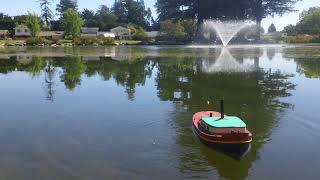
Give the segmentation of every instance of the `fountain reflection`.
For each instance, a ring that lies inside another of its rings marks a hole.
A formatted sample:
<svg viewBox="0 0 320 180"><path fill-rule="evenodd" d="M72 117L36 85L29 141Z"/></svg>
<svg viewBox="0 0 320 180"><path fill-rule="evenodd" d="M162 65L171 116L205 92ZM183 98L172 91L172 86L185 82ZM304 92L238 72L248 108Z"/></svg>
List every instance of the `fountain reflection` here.
<svg viewBox="0 0 320 180"><path fill-rule="evenodd" d="M234 73L245 72L254 71L256 66L248 64L244 64L242 60L242 62L239 62L232 56L227 48L222 48L220 55L214 62L213 64L212 61L203 61L203 70L208 73L216 73L223 72Z"/></svg>

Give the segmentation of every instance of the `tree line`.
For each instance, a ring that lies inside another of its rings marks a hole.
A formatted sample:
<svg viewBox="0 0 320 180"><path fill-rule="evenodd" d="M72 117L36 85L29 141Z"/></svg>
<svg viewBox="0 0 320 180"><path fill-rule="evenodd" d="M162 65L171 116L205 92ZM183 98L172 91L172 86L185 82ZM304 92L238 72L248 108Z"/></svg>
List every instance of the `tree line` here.
<svg viewBox="0 0 320 180"><path fill-rule="evenodd" d="M65 30L65 13L69 10L73 10L73 13L77 13L83 20L83 25L89 27L99 27L100 30L106 31L116 26L121 25L125 26L130 23L134 24L145 29L150 30L154 27L151 26L155 23L155 21L152 16L150 8L146 8L143 0L116 0L110 9L107 5L101 5L96 11L85 9L81 11L78 10L78 0L60 0L55 9L56 13L50 8L54 0L38 0L41 11L39 18L39 24L41 29L48 30L58 31ZM30 14L35 15L34 13L30 13L26 15L20 15L12 17L6 14L0 13L0 29L10 30L13 34L13 29L20 24L27 24L27 19Z"/></svg>
<svg viewBox="0 0 320 180"><path fill-rule="evenodd" d="M40 19L40 24L41 28L49 30L65 30L65 11L72 10L84 21L80 24L87 27L99 27L99 30L106 31L118 25L127 26L129 23L147 30L156 30L165 31L164 35L168 36L172 35L169 39L182 39L188 41L194 37L194 33L205 19L234 20L250 20L255 21L257 25L256 31L259 40L261 28L261 21L268 16L280 15L294 11L293 5L300 0L210 0L156 0L155 6L158 14L158 18L154 18L150 9L145 7L144 0L115 0L112 6L101 5L96 11L85 9L78 11L78 0L60 0L55 9L56 13L51 9L53 0L38 0L41 11ZM0 13L0 29L7 29L12 30L17 24L26 23L26 15L12 17Z"/></svg>
<svg viewBox="0 0 320 180"><path fill-rule="evenodd" d="M260 34L261 21L268 16L281 15L285 13L294 11L293 6L296 2L301 0L188 0L190 1L182 0L157 0L156 4L158 15L159 13L158 20L159 22L169 19L181 20L182 19L196 19L198 24L200 24L206 19L233 20L252 20L256 22L257 26L257 34Z"/></svg>

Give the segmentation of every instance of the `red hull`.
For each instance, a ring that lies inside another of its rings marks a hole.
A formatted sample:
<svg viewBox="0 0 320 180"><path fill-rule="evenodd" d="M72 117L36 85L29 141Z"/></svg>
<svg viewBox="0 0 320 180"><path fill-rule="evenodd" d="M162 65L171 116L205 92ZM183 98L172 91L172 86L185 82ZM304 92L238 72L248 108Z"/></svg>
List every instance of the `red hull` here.
<svg viewBox="0 0 320 180"><path fill-rule="evenodd" d="M246 129L245 132L238 133L240 132L232 132L210 133L203 128L199 125L199 122L202 118L211 116L210 115L210 114L215 117L220 117L220 113L218 112L211 111L208 111L204 112L200 112L196 113L193 117L193 125L195 129L195 133L204 141L210 144L247 144L251 143L252 139L252 134L247 130Z"/></svg>

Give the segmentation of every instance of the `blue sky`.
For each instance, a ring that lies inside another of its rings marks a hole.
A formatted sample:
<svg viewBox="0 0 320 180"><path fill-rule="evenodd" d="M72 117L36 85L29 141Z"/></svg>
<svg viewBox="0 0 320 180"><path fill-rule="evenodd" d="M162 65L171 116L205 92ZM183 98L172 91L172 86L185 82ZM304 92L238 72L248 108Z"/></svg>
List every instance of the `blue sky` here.
<svg viewBox="0 0 320 180"><path fill-rule="evenodd" d="M295 7L299 11L292 13L286 14L281 17L276 16L275 18L269 17L262 21L262 27L267 28L271 23L275 24L278 30L282 30L284 26L290 24L294 24L298 21L300 12L313 6L320 6L320 0L304 0L297 3ZM10 15L15 15L24 14L28 12L28 11L33 12L40 13L38 0L6 0L0 7L0 11ZM114 1L115 0L78 0L80 10L86 8L94 10L98 8L102 4L107 4L110 8ZM145 4L153 10L154 15L156 15L155 11L154 4L156 0L145 0ZM52 0L54 1L52 9L55 9L55 4L60 0Z"/></svg>

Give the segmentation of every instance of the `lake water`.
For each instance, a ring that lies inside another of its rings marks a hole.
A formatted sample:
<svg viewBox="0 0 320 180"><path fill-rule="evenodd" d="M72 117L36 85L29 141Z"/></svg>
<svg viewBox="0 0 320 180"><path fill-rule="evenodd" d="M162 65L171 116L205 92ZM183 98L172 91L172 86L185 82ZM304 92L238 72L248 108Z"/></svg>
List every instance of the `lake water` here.
<svg viewBox="0 0 320 180"><path fill-rule="evenodd" d="M0 179L64 180L79 179L91 180L114 179L230 179L234 180L251 179L319 179L320 173L320 94L320 46L275 46L232 46L226 50L215 46L166 46L132 47L87 48L0 48ZM218 101L225 97L225 110L227 114L238 116L245 120L249 129L253 134L253 142L248 153L242 157L236 157L213 149L201 143L193 133L191 117L194 113L203 110L219 110Z"/></svg>

